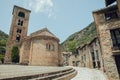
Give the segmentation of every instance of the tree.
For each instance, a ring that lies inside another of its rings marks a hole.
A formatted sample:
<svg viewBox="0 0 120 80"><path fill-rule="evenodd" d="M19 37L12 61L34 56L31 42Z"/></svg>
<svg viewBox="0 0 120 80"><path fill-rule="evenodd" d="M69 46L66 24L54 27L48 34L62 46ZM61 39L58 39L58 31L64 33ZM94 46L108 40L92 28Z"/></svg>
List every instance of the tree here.
<svg viewBox="0 0 120 80"><path fill-rule="evenodd" d="M69 51L73 53L76 53L76 42L74 40L73 42L71 41L70 40L67 46L67 51Z"/></svg>
<svg viewBox="0 0 120 80"><path fill-rule="evenodd" d="M18 47L14 46L13 45L11 56L12 62L16 62L15 63L19 62L19 51Z"/></svg>
<svg viewBox="0 0 120 80"><path fill-rule="evenodd" d="M0 54L0 60L3 64L4 62L4 55Z"/></svg>

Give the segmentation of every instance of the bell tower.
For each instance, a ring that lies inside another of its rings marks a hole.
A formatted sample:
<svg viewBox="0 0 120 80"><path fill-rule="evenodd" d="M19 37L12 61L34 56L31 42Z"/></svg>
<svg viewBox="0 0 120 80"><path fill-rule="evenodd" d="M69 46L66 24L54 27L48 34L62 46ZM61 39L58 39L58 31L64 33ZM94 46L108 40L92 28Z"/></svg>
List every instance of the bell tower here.
<svg viewBox="0 0 120 80"><path fill-rule="evenodd" d="M20 44L24 39L27 35L28 27L30 13L31 11L21 7L15 5L13 9L12 15L13 15L12 21L10 29L8 41L6 47L5 62L6 63L11 63L11 51L13 46L15 46L19 47Z"/></svg>

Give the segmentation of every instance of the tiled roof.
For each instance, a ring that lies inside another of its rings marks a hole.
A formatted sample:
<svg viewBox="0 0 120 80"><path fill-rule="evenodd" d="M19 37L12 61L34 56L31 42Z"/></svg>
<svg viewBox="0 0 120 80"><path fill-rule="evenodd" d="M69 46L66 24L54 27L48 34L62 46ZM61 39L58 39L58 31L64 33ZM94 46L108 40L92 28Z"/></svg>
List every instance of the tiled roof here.
<svg viewBox="0 0 120 80"><path fill-rule="evenodd" d="M42 29L37 31L33 33L32 32L30 36L32 37L37 36L48 36L53 37L59 39L57 37L46 28L44 28Z"/></svg>

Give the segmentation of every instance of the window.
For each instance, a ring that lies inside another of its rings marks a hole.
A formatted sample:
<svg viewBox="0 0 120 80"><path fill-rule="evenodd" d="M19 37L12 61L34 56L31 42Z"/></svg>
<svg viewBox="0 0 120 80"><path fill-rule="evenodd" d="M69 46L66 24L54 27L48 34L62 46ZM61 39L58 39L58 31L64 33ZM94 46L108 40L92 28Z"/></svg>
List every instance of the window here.
<svg viewBox="0 0 120 80"><path fill-rule="evenodd" d="M92 59L93 67L94 68L96 68L95 56L94 52L91 52Z"/></svg>
<svg viewBox="0 0 120 80"><path fill-rule="evenodd" d="M98 49L97 51L96 49L96 60L99 61Z"/></svg>
<svg viewBox="0 0 120 80"><path fill-rule="evenodd" d="M84 59L86 62L86 55L84 53Z"/></svg>
<svg viewBox="0 0 120 80"><path fill-rule="evenodd" d="M23 12L19 12L18 15L20 17L25 18L25 14Z"/></svg>
<svg viewBox="0 0 120 80"><path fill-rule="evenodd" d="M72 61L73 65L74 67L76 63L75 62L75 61Z"/></svg>
<svg viewBox="0 0 120 80"><path fill-rule="evenodd" d="M17 33L21 33L23 31L21 29L17 29Z"/></svg>
<svg viewBox="0 0 120 80"><path fill-rule="evenodd" d="M18 35L16 37L16 41L19 42L20 41L20 37L22 36Z"/></svg>
<svg viewBox="0 0 120 80"><path fill-rule="evenodd" d="M93 68L96 68L96 64L94 60L93 64Z"/></svg>
<svg viewBox="0 0 120 80"><path fill-rule="evenodd" d="M115 30L110 30L112 41L113 45L113 49L116 49L114 50L119 49L120 49L120 29L113 29Z"/></svg>
<svg viewBox="0 0 120 80"><path fill-rule="evenodd" d="M99 56L98 50L96 50L96 62L97 68L100 68L101 66Z"/></svg>
<svg viewBox="0 0 120 80"><path fill-rule="evenodd" d="M118 18L118 15L116 11L112 11L105 13L105 17L106 21L113 19Z"/></svg>
<svg viewBox="0 0 120 80"><path fill-rule="evenodd" d="M98 68L100 68L101 67L100 62L101 61L97 61Z"/></svg>
<svg viewBox="0 0 120 80"><path fill-rule="evenodd" d="M18 25L23 26L23 21L19 19L18 21Z"/></svg>
<svg viewBox="0 0 120 80"><path fill-rule="evenodd" d="M95 61L95 56L94 52L91 52L92 60Z"/></svg>
<svg viewBox="0 0 120 80"><path fill-rule="evenodd" d="M46 45L46 49L49 51L54 51L55 48L53 44L51 44L47 43Z"/></svg>

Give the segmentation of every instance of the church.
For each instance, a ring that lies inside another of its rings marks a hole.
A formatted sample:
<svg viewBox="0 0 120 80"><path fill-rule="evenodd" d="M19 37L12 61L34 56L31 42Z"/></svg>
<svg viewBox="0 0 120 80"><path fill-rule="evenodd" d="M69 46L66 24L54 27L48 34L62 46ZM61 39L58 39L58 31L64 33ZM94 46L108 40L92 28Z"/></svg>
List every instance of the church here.
<svg viewBox="0 0 120 80"><path fill-rule="evenodd" d="M12 21L11 25L10 30L8 41L6 46L5 63L10 63L12 62L11 55L11 51L13 46L17 46L19 49L19 62L20 64L29 65L46 66L56 66L61 65L61 59L60 46L59 42L60 40L52 33L46 28L44 28L35 32L31 33L28 37L27 34L28 28L29 18L31 11L21 7L15 5L13 9L12 15L13 15Z"/></svg>

